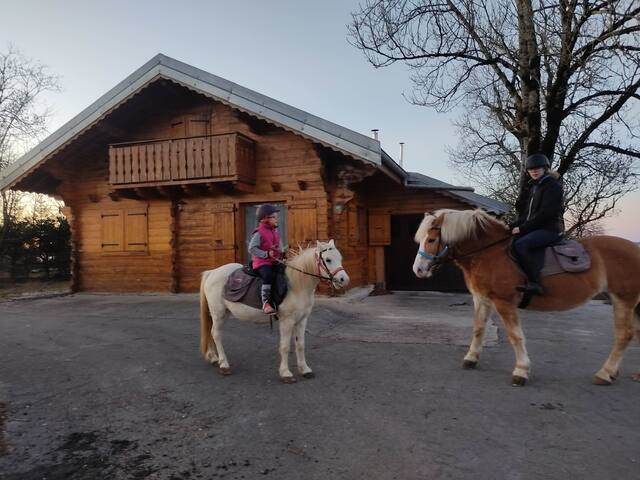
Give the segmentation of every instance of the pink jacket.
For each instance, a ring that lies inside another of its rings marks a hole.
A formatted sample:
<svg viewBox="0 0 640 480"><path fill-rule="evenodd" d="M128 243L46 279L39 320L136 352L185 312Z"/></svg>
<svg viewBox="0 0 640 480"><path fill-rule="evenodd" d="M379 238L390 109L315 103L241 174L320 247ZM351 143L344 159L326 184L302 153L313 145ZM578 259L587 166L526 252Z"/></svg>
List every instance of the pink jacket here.
<svg viewBox="0 0 640 480"><path fill-rule="evenodd" d="M258 227L254 232L260 234L260 250L268 253L270 250L274 250L278 255L280 252L280 237L278 231L267 224L261 222ZM274 259L269 257L263 258L252 254L252 267L255 269L265 265L272 265L276 263Z"/></svg>

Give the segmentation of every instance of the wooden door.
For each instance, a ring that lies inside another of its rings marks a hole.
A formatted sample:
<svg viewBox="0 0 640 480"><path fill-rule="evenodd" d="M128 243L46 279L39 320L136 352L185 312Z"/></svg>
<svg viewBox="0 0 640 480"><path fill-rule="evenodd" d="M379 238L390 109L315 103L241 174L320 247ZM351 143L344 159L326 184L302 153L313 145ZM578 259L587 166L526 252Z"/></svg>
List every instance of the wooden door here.
<svg viewBox="0 0 640 480"><path fill-rule="evenodd" d="M306 247L310 244L314 243L318 239L317 228L317 207L315 202L298 203L288 204L288 239L290 248Z"/></svg>
<svg viewBox="0 0 640 480"><path fill-rule="evenodd" d="M214 255L214 268L218 267L224 264L236 262L236 238L235 217L236 210L234 204L219 204L214 209L212 213L213 225L212 240L212 244Z"/></svg>

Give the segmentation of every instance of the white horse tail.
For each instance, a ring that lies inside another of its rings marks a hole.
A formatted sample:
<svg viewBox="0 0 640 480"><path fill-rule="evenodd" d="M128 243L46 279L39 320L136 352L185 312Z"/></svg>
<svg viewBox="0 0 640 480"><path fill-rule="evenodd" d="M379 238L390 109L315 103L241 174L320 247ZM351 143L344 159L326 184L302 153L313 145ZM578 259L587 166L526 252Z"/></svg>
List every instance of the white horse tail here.
<svg viewBox="0 0 640 480"><path fill-rule="evenodd" d="M200 349L202 354L206 355L209 346L213 341L211 334L212 322L212 318L210 314L208 303L205 292L204 285L210 271L205 271L202 275L200 290Z"/></svg>

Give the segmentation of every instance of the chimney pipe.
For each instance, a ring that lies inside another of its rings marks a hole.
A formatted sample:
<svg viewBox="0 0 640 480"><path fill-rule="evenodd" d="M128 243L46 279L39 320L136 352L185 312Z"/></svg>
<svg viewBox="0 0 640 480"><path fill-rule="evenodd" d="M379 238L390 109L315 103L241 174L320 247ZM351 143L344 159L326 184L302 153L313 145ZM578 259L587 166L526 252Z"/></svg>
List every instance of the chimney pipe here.
<svg viewBox="0 0 640 480"><path fill-rule="evenodd" d="M378 135L379 129L373 129L371 130L373 139L378 140Z"/></svg>
<svg viewBox="0 0 640 480"><path fill-rule="evenodd" d="M403 167L404 149L404 142L400 142L400 166Z"/></svg>

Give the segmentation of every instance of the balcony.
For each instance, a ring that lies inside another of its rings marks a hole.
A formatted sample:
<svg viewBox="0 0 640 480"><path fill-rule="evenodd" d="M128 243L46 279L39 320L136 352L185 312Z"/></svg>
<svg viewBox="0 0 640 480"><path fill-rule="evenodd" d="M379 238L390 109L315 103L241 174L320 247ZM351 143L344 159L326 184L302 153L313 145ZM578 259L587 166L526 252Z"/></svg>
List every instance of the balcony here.
<svg viewBox="0 0 640 480"><path fill-rule="evenodd" d="M145 141L113 144L109 145L109 182L114 190L123 189L134 190L140 192L152 187L164 188L174 186L186 189L225 183L245 191L250 190L255 183L255 145L253 141L239 133L203 136L156 141Z"/></svg>

